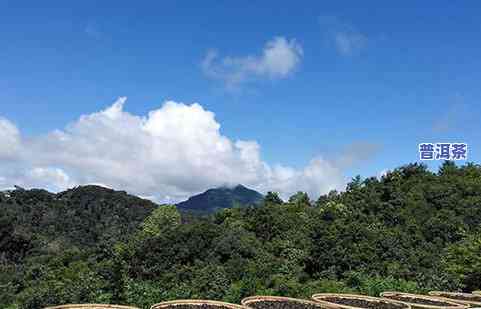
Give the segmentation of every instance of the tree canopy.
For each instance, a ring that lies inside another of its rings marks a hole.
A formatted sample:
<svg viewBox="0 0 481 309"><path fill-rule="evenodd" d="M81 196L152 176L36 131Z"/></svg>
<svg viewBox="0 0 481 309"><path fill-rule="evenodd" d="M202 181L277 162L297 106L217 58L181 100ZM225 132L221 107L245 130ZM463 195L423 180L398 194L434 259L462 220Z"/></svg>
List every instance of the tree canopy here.
<svg viewBox="0 0 481 309"><path fill-rule="evenodd" d="M77 302L111 302L136 305L143 308L160 301L183 298L204 298L237 302L243 297L260 294L308 297L315 292L355 292L375 295L384 290L423 292L430 290L481 290L481 166L473 164L458 166L447 162L435 173L420 164L410 164L394 170L379 178L355 178L342 193L333 191L313 201L301 191L284 203L275 192L267 193L262 206L225 209L209 216L193 216L182 220L175 206L157 205L121 192L95 187L81 187L57 194L39 190L15 190L0 197L0 307L34 309L49 305Z"/></svg>

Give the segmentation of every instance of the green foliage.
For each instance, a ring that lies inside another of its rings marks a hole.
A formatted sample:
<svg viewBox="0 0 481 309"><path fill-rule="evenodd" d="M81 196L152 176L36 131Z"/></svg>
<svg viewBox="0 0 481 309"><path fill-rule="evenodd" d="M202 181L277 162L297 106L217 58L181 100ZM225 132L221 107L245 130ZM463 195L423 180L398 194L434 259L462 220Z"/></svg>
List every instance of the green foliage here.
<svg viewBox="0 0 481 309"><path fill-rule="evenodd" d="M180 214L177 210L176 206L172 205L165 205L157 208L146 218L142 225L142 232L148 237L155 237L160 235L162 231L166 229L173 228L179 224L180 224L181 218Z"/></svg>
<svg viewBox="0 0 481 309"><path fill-rule="evenodd" d="M450 245L447 249L443 261L443 265L446 273L451 274L457 281L462 282L464 288L470 291L480 289L481 287L481 234L477 233L468 237L457 243Z"/></svg>
<svg viewBox="0 0 481 309"><path fill-rule="evenodd" d="M293 204L306 205L310 205L310 200L308 195L307 194L307 193L299 191L300 192L298 192L289 198L289 203Z"/></svg>
<svg viewBox="0 0 481 309"><path fill-rule="evenodd" d="M18 284L19 284L17 276L17 270L15 266L11 264L0 264L0 308L4 308L11 304L15 301L15 295L18 289Z"/></svg>
<svg viewBox="0 0 481 309"><path fill-rule="evenodd" d="M152 202L129 195L121 191L116 191L96 186L86 186L72 189L57 194L53 194L43 190L16 190L10 193L10 197L0 202L0 223L4 220L9 223L0 225L0 235L7 235L0 240L0 252L9 252L7 259L12 260L18 260L23 258L26 252L33 248L48 248L51 243L54 247L56 243L61 247L67 245L93 247L101 245L110 246L120 240L126 240L131 234L137 230L138 226L157 206Z"/></svg>
<svg viewBox="0 0 481 309"><path fill-rule="evenodd" d="M375 295L385 290L395 290L420 293L435 289L481 289L481 167L472 163L461 167L446 162L437 173L430 172L424 165L410 164L390 172L380 179L355 177L344 192L333 191L312 203L306 193L297 193L284 203L276 193L268 192L261 206L239 207L221 210L209 216L179 214L175 206L161 206L112 190L89 186L54 194L41 190L14 190L9 197L0 194L0 307L36 309L48 305L75 302L108 302L134 305L144 308L161 301L185 298L205 298L236 302L247 296L265 294L307 298L317 292L352 292Z"/></svg>
<svg viewBox="0 0 481 309"><path fill-rule="evenodd" d="M323 205L319 207L319 212L322 216L323 220L334 220L338 218L342 217L348 214L349 210L348 209L344 204L333 201L328 201L330 202L327 202Z"/></svg>
<svg viewBox="0 0 481 309"><path fill-rule="evenodd" d="M200 265L193 268L192 276L190 285L192 293L192 298L213 299L222 299L224 296L226 291L229 289L230 283L226 270L222 266L213 264L208 264L204 265Z"/></svg>
<svg viewBox="0 0 481 309"><path fill-rule="evenodd" d="M280 198L278 193L276 192L268 192L265 197L264 199L264 203L267 204L275 204L279 205L283 203L282 199Z"/></svg>
<svg viewBox="0 0 481 309"><path fill-rule="evenodd" d="M23 309L32 309L41 308L50 305L54 305L70 303L96 303L109 302L112 298L112 293L107 290L108 284L93 270L83 261L73 261L67 262L67 265L62 265L67 261L63 261L62 264L55 264L48 267L37 266L30 269L27 273L28 283L18 296Z"/></svg>
<svg viewBox="0 0 481 309"><path fill-rule="evenodd" d="M167 292L163 288L161 284L155 281L136 281L128 278L125 283L124 291L124 295L125 303L130 304L134 304L140 308L146 309L150 308L151 305L168 299Z"/></svg>
<svg viewBox="0 0 481 309"><path fill-rule="evenodd" d="M345 280L346 284L354 289L358 292L362 294L374 296L379 296L379 294L385 291L396 291L409 293L424 292L428 292L422 290L417 284L416 282L404 280L404 279L395 278L391 276L385 277L375 276L371 276L364 273L354 272L349 272Z"/></svg>

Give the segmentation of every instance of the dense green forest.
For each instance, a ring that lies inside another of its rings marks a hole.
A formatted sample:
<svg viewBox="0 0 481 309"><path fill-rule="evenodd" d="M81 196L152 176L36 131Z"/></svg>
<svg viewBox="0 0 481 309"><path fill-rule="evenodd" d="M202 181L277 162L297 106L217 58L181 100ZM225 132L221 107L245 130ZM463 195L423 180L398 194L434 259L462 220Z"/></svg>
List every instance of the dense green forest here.
<svg viewBox="0 0 481 309"><path fill-rule="evenodd" d="M355 292L373 295L385 290L424 292L430 290L472 290L481 288L481 166L473 164L458 166L446 161L437 172L430 171L424 165L410 164L399 168L380 178L352 179L344 192L332 192L313 201L304 193L297 193L284 203L276 193L268 193L260 206L225 209L208 216L181 215L174 206L160 205L124 193L94 186L79 187L57 194L39 190L17 190L0 195L0 308L41 308L47 305L90 302L132 304L144 308L161 301L184 298L202 298L239 302L242 297L261 294L307 297L316 292Z"/></svg>

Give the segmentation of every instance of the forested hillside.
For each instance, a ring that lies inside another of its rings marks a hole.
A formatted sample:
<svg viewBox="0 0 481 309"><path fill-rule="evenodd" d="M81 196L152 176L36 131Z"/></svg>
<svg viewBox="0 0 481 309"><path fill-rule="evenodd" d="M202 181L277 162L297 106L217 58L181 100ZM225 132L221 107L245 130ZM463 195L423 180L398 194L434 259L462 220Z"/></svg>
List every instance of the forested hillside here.
<svg viewBox="0 0 481 309"><path fill-rule="evenodd" d="M283 203L275 193L268 193L261 206L226 209L207 217L192 217L184 221L175 206L160 206L124 193L97 187L80 187L57 195L41 190L16 190L8 194L0 194L0 308L41 308L46 305L86 302L133 304L145 308L159 301L183 298L205 298L237 302L245 296L263 294L307 297L316 292L337 292L352 291L374 295L385 290L424 292L428 290L473 290L481 288L481 166L470 164L458 167L448 161L435 174L422 165L412 164L397 169L380 178L353 179L344 192L332 192L312 202L305 193L298 193Z"/></svg>

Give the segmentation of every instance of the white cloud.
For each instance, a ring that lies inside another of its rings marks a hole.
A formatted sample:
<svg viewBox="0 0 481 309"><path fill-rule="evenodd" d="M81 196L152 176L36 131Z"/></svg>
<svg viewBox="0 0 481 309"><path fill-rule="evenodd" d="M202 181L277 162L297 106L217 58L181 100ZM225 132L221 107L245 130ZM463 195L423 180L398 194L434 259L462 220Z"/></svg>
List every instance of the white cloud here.
<svg viewBox="0 0 481 309"><path fill-rule="evenodd" d="M323 31L326 33L328 40L332 42L338 53L343 56L350 56L359 52L367 46L368 40L367 36L356 29L355 27L348 23L341 21L339 18L331 16L324 16L319 19Z"/></svg>
<svg viewBox="0 0 481 309"><path fill-rule="evenodd" d="M204 73L210 78L222 80L228 88L234 88L245 82L255 80L260 78L277 79L281 79L286 77L294 71L299 64L303 55L303 50L300 44L294 39L288 40L283 37L276 37L266 43L261 55L257 56L229 57L220 58L217 51L213 50L208 51L201 64Z"/></svg>
<svg viewBox="0 0 481 309"><path fill-rule="evenodd" d="M359 32L337 32L334 36L336 47L339 53L343 55L351 55L356 52L360 50L365 46L367 42L367 38Z"/></svg>
<svg viewBox="0 0 481 309"><path fill-rule="evenodd" d="M20 146L20 134L18 130L14 124L8 120L0 117L0 159L5 158L10 158L16 155L19 150Z"/></svg>
<svg viewBox="0 0 481 309"><path fill-rule="evenodd" d="M186 104L169 101L144 117L128 113L123 108L126 98L119 98L113 105L100 112L82 116L75 122L68 125L63 129L29 139L21 138L16 127L4 119L0 124L8 130L2 130L1 140L17 145L15 158L2 156L0 162L0 177L2 186L20 185L24 187L41 187L57 191L76 185L97 183L143 196L155 197L158 201L176 201L215 186L241 183L264 192L270 190L279 191L284 199L299 190L306 191L313 198L332 189L343 189L345 181L341 168L335 163L321 158L315 158L305 167L301 169L278 165L272 167L261 159L261 148L257 142L241 140L234 141L223 135L213 113L204 109L200 104Z"/></svg>
<svg viewBox="0 0 481 309"><path fill-rule="evenodd" d="M69 176L60 168L50 167L31 166L26 162L14 161L13 164L8 164L4 165L0 168L0 172L3 176L0 177L0 190L6 190L11 189L15 184L21 187L36 188L41 188L53 191L59 191L67 189L76 185L76 183L71 181Z"/></svg>
<svg viewBox="0 0 481 309"><path fill-rule="evenodd" d="M265 191L273 191L280 192L281 197L285 200L290 196L299 191L307 192L311 198L316 199L322 194L327 193L333 189L340 190L344 189L345 183L345 179L341 169L332 162L319 157L311 160L307 166L300 170L279 165L269 170L267 181L260 186Z"/></svg>
<svg viewBox="0 0 481 309"><path fill-rule="evenodd" d="M56 190L63 190L69 188L75 184L70 182L70 178L63 170L59 168L47 167L48 168L40 167L35 167L27 173L26 178L27 176L28 181L27 185L33 185L37 187L50 187Z"/></svg>

